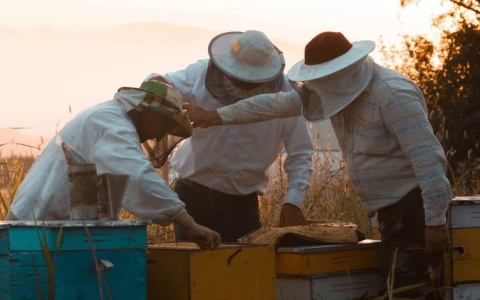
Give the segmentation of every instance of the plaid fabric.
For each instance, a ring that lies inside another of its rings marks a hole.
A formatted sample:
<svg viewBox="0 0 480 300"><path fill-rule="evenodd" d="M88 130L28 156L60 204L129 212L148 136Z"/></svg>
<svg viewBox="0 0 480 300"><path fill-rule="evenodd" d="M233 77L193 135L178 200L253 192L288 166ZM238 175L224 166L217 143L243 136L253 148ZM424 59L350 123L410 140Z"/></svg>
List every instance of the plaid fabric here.
<svg viewBox="0 0 480 300"><path fill-rule="evenodd" d="M148 109L153 110L163 115L168 117L172 117L173 115L179 111L178 108L172 107L171 103L165 100L155 96L155 95L150 93L146 93L145 97L141 103L139 104L144 107Z"/></svg>
<svg viewBox="0 0 480 300"><path fill-rule="evenodd" d="M176 113L182 110L182 106L183 100L181 94L173 87L162 82L153 80L151 81L146 81L141 84L140 89L148 92L144 99L140 104L140 105L145 107L156 111L162 114L170 117Z"/></svg>

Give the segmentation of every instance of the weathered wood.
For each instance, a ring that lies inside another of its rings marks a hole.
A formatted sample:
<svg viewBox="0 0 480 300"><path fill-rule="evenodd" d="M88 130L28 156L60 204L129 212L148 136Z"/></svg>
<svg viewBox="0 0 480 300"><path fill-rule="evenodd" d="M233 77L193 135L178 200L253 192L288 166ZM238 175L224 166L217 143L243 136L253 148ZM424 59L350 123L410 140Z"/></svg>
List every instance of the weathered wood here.
<svg viewBox="0 0 480 300"><path fill-rule="evenodd" d="M302 226L278 227L263 227L251 233L246 235L238 240L241 243L263 244L273 246L277 246L286 235L294 235L302 239L322 243L357 243L358 241L357 232L358 226L354 224L336 221L315 221L310 224Z"/></svg>
<svg viewBox="0 0 480 300"><path fill-rule="evenodd" d="M223 244L214 249L201 249L190 243L164 243L156 245L149 245L147 255L147 293L148 299L155 300L160 299L191 300L218 299L238 300L249 299L256 299L275 300L275 253L273 247L263 245Z"/></svg>
<svg viewBox="0 0 480 300"><path fill-rule="evenodd" d="M10 225L10 243L11 247L9 256L10 268L10 287L11 299L38 299L39 292L47 299L52 283L56 299L109 299L111 294L112 299L146 299L146 258L147 238L146 227L149 221L64 221L48 221L44 222L15 222ZM54 274L49 267L49 256L54 268ZM42 252L42 244L49 249Z"/></svg>

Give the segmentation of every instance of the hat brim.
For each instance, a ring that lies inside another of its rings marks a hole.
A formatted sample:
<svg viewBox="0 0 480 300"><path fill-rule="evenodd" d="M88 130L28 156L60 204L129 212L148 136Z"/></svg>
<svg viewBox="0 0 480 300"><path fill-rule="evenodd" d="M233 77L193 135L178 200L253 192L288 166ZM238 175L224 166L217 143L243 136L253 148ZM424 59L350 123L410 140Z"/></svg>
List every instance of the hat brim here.
<svg viewBox="0 0 480 300"><path fill-rule="evenodd" d="M345 68L366 57L375 47L375 42L367 40L363 41L352 42L352 48L344 54L332 60L320 64L312 65L308 65L304 63L304 58L291 67L287 74L289 80L296 81L306 81L318 79L326 77L344 69Z"/></svg>
<svg viewBox="0 0 480 300"><path fill-rule="evenodd" d="M191 120L182 112L180 112L175 114L172 118L176 125L170 132L170 134L180 137L187 138L191 136L193 131L193 128L191 124Z"/></svg>
<svg viewBox="0 0 480 300"><path fill-rule="evenodd" d="M145 93L150 93L154 94L158 97L163 99L171 107L157 106L150 105L143 100L139 99L138 103L134 103L141 109L149 110L158 114L172 121L175 125L169 133L176 136L186 138L190 137L193 131L193 128L191 124L191 121L188 117L178 105L174 103L170 100L165 97L150 90L143 89L134 87L121 87L118 91L125 90L132 90L139 91Z"/></svg>
<svg viewBox="0 0 480 300"><path fill-rule="evenodd" d="M283 72L285 65L285 61L281 52L276 48L277 51L271 56L271 58L267 64L260 67L256 67L242 63L232 55L232 45L242 32L228 32L219 35L212 39L208 48L209 56L212 61L221 71L234 78L248 82L257 83L267 82L274 79Z"/></svg>
<svg viewBox="0 0 480 300"><path fill-rule="evenodd" d="M373 61L370 57L367 57L360 72L357 73L357 80L351 80L352 85L350 86L354 92L348 93L323 94L323 97L319 97L314 100L307 102L310 104L307 108L304 102L303 105L302 113L306 120L316 122L325 120L336 114L345 108L355 100L369 85L373 76L375 65Z"/></svg>

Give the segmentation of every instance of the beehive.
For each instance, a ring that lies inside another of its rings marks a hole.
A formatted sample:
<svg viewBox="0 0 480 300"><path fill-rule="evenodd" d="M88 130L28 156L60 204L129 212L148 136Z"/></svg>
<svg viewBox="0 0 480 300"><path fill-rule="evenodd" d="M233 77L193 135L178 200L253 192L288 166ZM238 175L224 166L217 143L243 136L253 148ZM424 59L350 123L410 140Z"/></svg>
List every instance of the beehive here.
<svg viewBox="0 0 480 300"><path fill-rule="evenodd" d="M342 244L278 248L276 252L277 294L277 300L332 299L352 299L376 296L379 290L379 283L378 270L380 262L380 242L376 240L365 240L355 244Z"/></svg>
<svg viewBox="0 0 480 300"><path fill-rule="evenodd" d="M223 244L215 249L201 250L193 243L165 243L157 245L149 245L147 257L147 273L148 299L156 300L163 299L173 300L184 299L194 300L237 299L276 299L275 292L275 253L273 247L261 245L241 244Z"/></svg>
<svg viewBox="0 0 480 300"><path fill-rule="evenodd" d="M453 287L453 295L452 299L455 300L467 300L480 299L480 283L472 283L470 284L464 284Z"/></svg>
<svg viewBox="0 0 480 300"><path fill-rule="evenodd" d="M41 293L46 300L53 292L56 299L135 299L146 299L146 259L147 237L146 228L148 221L47 221L45 222L11 222L9 231L10 243L10 290L12 299L38 299Z"/></svg>
<svg viewBox="0 0 480 300"><path fill-rule="evenodd" d="M8 223L4 222L0 222L0 299L10 300L10 288L9 267L9 259L10 245L9 238Z"/></svg>
<svg viewBox="0 0 480 300"><path fill-rule="evenodd" d="M450 205L448 215L451 238L451 249L446 259L445 276L447 285L456 285L466 283L480 282L480 244L477 242L480 235L480 197L476 197L455 197Z"/></svg>

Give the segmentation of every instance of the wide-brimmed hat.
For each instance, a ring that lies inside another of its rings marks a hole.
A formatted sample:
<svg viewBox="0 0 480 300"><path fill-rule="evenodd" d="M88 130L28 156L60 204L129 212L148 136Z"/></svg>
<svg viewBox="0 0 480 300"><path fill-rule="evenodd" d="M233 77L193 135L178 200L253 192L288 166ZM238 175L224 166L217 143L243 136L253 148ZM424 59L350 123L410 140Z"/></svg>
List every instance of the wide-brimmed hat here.
<svg viewBox="0 0 480 300"><path fill-rule="evenodd" d="M244 32L228 32L218 35L212 39L209 45L208 50L211 61L223 72L229 76L242 81L256 83L261 83L271 81L284 71L285 63L283 55L273 44L263 32L253 30L249 30Z"/></svg>
<svg viewBox="0 0 480 300"><path fill-rule="evenodd" d="M343 34L339 32L323 32L314 37L305 47L304 58L295 64L288 72L288 78L293 81L306 81L323 78L335 73L349 66L366 57L375 47L375 42L368 40L358 41L351 43L347 40Z"/></svg>
<svg viewBox="0 0 480 300"><path fill-rule="evenodd" d="M166 83L156 80L151 80L149 81L144 81L139 88L127 87L120 88L119 91L123 89L133 89L146 92L146 93L142 100L140 101L139 106L146 109L152 110L172 120L175 124L168 133L177 136L186 138L191 136L193 129L191 121L182 109L183 99L178 90L174 87Z"/></svg>
<svg viewBox="0 0 480 300"><path fill-rule="evenodd" d="M163 166L167 160L171 152L176 146L182 140L191 136L193 131L191 121L182 109L183 98L177 89L166 83L156 80L149 80L142 83L139 88L133 87L123 87L119 89L116 98L125 101L137 109L143 109L153 111L159 114L158 122L167 122L171 121L171 124L166 124L168 129L163 135L149 140L143 141L142 145L154 167L159 168Z"/></svg>
<svg viewBox="0 0 480 300"><path fill-rule="evenodd" d="M301 97L303 108L302 112L305 118L310 121L321 121L330 117L343 109L352 102L366 89L370 82L374 71L374 62L368 55L375 47L375 42L366 40L350 43L340 32L323 32L313 38L306 46L304 59L295 64L288 72L288 78Z"/></svg>

